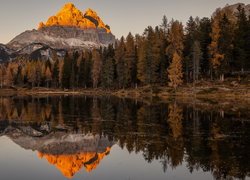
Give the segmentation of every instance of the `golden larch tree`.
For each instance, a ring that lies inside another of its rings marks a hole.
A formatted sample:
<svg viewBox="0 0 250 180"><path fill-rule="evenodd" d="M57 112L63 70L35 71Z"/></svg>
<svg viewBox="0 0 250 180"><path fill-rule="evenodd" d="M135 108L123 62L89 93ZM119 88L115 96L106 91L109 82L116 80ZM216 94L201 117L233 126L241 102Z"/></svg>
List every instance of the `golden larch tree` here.
<svg viewBox="0 0 250 180"><path fill-rule="evenodd" d="M167 56L171 59L170 64L170 65L167 70L169 81L169 86L174 88L176 90L177 87L183 83L183 68L182 70L183 51L184 47L183 42L184 36L183 29L183 25L178 21L172 21L170 31L168 35L169 46L166 48L166 52Z"/></svg>
<svg viewBox="0 0 250 180"><path fill-rule="evenodd" d="M221 35L220 22L221 16L222 16L220 12L218 11L216 15L213 19L212 24L212 32L210 33L211 41L211 42L208 48L209 49L210 59L211 69L215 71L217 73L224 59L224 54L221 53L219 49L219 43ZM211 77L212 75L214 73L211 73Z"/></svg>
<svg viewBox="0 0 250 180"><path fill-rule="evenodd" d="M176 90L177 87L183 83L183 79L182 64L182 59L180 55L176 52L175 51L170 65L167 71L168 73L169 83L168 83L170 87L172 87Z"/></svg>

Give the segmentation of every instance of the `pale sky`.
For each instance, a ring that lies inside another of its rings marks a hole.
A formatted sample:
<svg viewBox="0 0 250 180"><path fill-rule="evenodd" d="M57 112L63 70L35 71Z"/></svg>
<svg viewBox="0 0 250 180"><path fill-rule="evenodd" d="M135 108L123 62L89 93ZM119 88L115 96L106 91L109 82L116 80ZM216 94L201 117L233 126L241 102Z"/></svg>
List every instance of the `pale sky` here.
<svg viewBox="0 0 250 180"><path fill-rule="evenodd" d="M241 3L250 4L250 0L175 0L102 0L73 0L69 1L65 0L1 0L0 5L0 43L7 43L17 35L27 30L36 29L40 21L46 21L48 17L53 15L67 2L71 2L75 4L77 8L82 11L91 8L96 11L106 24L110 25L112 33L119 39L122 35L126 36L129 32L141 34L146 27L150 25L153 26L159 25L164 14L170 19L174 18L174 19L179 20L185 23L190 16L208 17L219 7L223 7L227 4Z"/></svg>

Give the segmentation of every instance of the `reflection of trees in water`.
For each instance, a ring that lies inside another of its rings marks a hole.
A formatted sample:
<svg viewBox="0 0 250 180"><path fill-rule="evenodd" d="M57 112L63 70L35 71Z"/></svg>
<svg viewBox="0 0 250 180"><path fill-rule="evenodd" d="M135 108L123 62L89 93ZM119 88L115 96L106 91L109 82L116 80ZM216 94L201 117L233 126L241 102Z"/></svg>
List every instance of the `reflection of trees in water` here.
<svg viewBox="0 0 250 180"><path fill-rule="evenodd" d="M183 112L181 108L175 103L168 105L169 112L167 121L169 126L169 147L168 156L170 157L171 163L170 163L172 167L175 167L181 164L183 160L184 152L183 135L182 131L183 131L182 123L183 119Z"/></svg>
<svg viewBox="0 0 250 180"><path fill-rule="evenodd" d="M241 119L249 119L248 113L230 112L223 110L214 111L203 109L198 109L192 106L186 106L176 103L164 104L166 103L158 103L146 104L125 99L105 98L67 97L41 98L24 97L26 98L1 98L0 101L0 131L4 131L3 127L9 124L25 123L34 126L43 123L48 123L52 129L58 126L65 127L68 131L72 131L84 133L91 132L94 134L102 134L107 135L110 139L118 141L120 146L127 149L130 152L143 152L144 159L150 162L155 159L160 160L163 166L165 172L168 166L174 168L180 165L185 161L191 173L194 169L201 169L204 171L212 172L216 179L234 177L243 178L250 175L250 165L249 158L250 146L248 142L250 138L249 125L249 121L241 121ZM9 120L5 124L5 120Z"/></svg>
<svg viewBox="0 0 250 180"><path fill-rule="evenodd" d="M180 107L179 108L175 102L174 104L170 104L168 108L169 108L168 121L169 126L171 131L171 133L174 139L177 139L181 137L182 135L182 124L183 116L182 118L183 114L182 111Z"/></svg>
<svg viewBox="0 0 250 180"><path fill-rule="evenodd" d="M245 176L249 176L250 166L248 159L249 159L249 153L246 152L250 150L250 148L247 142L249 141L250 135L247 129L249 129L249 122L245 122L234 120L238 115L229 114L225 113L225 118L222 118L219 112L213 112L199 111L192 109L187 108L186 111L184 123L185 130L184 130L186 138L185 139L185 144L187 156L188 167L191 172L195 169L200 169L200 168L204 171L211 171L216 179L229 179L232 177L244 178Z"/></svg>

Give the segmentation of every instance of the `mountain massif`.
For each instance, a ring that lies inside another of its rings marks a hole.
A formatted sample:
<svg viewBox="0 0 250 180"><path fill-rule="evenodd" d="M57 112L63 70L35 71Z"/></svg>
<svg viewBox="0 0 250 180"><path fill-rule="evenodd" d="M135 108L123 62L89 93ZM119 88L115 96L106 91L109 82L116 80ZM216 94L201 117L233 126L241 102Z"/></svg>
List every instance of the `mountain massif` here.
<svg viewBox="0 0 250 180"><path fill-rule="evenodd" d="M70 132L66 132L66 130L58 127L52 131L50 124L44 124L40 126L36 126L36 129L28 125L21 125L17 123L14 126L10 125L2 130L3 127L0 121L0 138L3 134L8 137L15 143L24 149L28 150L37 151L39 158L47 160L49 164L53 165L67 178L71 178L79 171L83 168L88 172L90 172L98 167L101 162L103 158L109 154L111 149L115 142L108 140L108 138L101 135L86 134L82 134Z"/></svg>
<svg viewBox="0 0 250 180"><path fill-rule="evenodd" d="M24 32L17 36L13 39L6 45L0 44L0 61L4 61L12 59L20 55L30 55L35 58L40 58L40 56L50 57L53 51L59 52L58 51L73 49L80 49L84 48L89 49L95 48L103 46L107 46L110 44L114 44L115 40L115 36L112 34L109 26L104 24L104 23L95 11L91 9L87 9L84 13L79 10L71 3L66 3L63 7L56 15L52 16L48 19L46 23L41 22L38 27L38 29L30 30ZM59 53L60 56L64 54Z"/></svg>

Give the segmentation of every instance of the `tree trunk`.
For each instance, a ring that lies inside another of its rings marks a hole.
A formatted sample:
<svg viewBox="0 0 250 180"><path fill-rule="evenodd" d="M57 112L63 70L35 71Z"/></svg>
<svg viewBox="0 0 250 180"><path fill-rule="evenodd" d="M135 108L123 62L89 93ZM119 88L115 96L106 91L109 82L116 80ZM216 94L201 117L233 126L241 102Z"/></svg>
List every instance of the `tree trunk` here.
<svg viewBox="0 0 250 180"><path fill-rule="evenodd" d="M224 82L224 72L221 76L220 74L220 81Z"/></svg>

